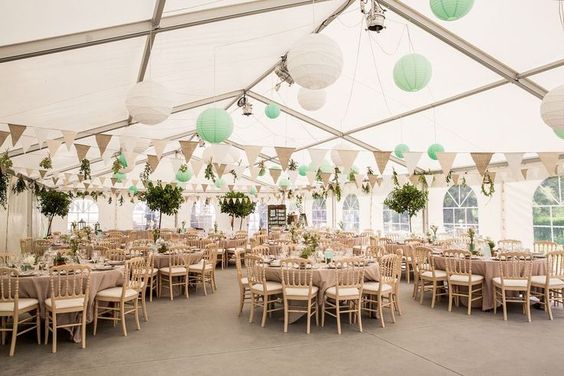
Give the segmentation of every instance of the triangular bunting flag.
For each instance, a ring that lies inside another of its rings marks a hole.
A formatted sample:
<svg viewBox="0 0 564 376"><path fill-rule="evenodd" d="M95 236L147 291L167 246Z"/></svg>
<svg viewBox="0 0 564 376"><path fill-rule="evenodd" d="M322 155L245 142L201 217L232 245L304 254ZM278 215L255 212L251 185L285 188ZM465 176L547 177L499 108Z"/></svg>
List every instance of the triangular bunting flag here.
<svg viewBox="0 0 564 376"><path fill-rule="evenodd" d="M556 168L559 161L559 153L557 152L540 152L536 154L538 154L539 158L546 169L550 177L556 174Z"/></svg>
<svg viewBox="0 0 564 376"><path fill-rule="evenodd" d="M75 144L75 147L79 161L81 161L86 158L86 156L90 148L90 146L88 145L79 144Z"/></svg>
<svg viewBox="0 0 564 376"><path fill-rule="evenodd" d="M76 131L68 130L62 130L61 132L63 136L63 138L67 148L67 151L70 151L76 137L77 133Z"/></svg>
<svg viewBox="0 0 564 376"><path fill-rule="evenodd" d="M308 171L306 175L307 179L309 184L312 185L314 184L316 177L316 172L314 171Z"/></svg>
<svg viewBox="0 0 564 376"><path fill-rule="evenodd" d="M10 132L6 131L0 131L0 147L2 146L7 138L10 134Z"/></svg>
<svg viewBox="0 0 564 376"><path fill-rule="evenodd" d="M521 165L523 157L523 153L505 153L504 155L508 164L509 169L510 169L514 179L518 180L522 177L521 170Z"/></svg>
<svg viewBox="0 0 564 376"><path fill-rule="evenodd" d="M373 175L368 175L368 179L371 187L374 188L378 181L378 179L377 175L375 175L371 174Z"/></svg>
<svg viewBox="0 0 564 376"><path fill-rule="evenodd" d="M249 165L250 166L254 165L254 164L262 149L262 146L245 146L244 149Z"/></svg>
<svg viewBox="0 0 564 376"><path fill-rule="evenodd" d="M424 177L428 187L431 187L433 183L434 177L434 175L424 175Z"/></svg>
<svg viewBox="0 0 564 376"><path fill-rule="evenodd" d="M222 177L225 172L225 170L227 166L226 164L221 164L215 163L213 164L217 173L219 177Z"/></svg>
<svg viewBox="0 0 564 376"><path fill-rule="evenodd" d="M338 150L336 151L342 163L342 167L344 167L345 171L349 171L352 167L352 166L358 155L359 151L357 150Z"/></svg>
<svg viewBox="0 0 564 376"><path fill-rule="evenodd" d="M258 185L256 186L257 194L260 193L261 188L262 190L262 185Z"/></svg>
<svg viewBox="0 0 564 376"><path fill-rule="evenodd" d="M526 180L527 178L528 173L528 169L521 169L521 174L522 174L524 179Z"/></svg>
<svg viewBox="0 0 564 376"><path fill-rule="evenodd" d="M321 172L321 176L324 186L327 186L329 182L329 179L332 174L331 173Z"/></svg>
<svg viewBox="0 0 564 376"><path fill-rule="evenodd" d="M278 179L280 176L282 171L279 169L269 169L270 174L275 184L277 183Z"/></svg>
<svg viewBox="0 0 564 376"><path fill-rule="evenodd" d="M202 184L201 185L204 193L205 191L206 193L208 186L208 184L204 184L206 183Z"/></svg>
<svg viewBox="0 0 564 376"><path fill-rule="evenodd" d="M454 185L458 185L459 183L460 175L458 174L452 174L451 176L453 184Z"/></svg>
<svg viewBox="0 0 564 376"><path fill-rule="evenodd" d="M155 171L159 163L159 159L154 155L147 155L147 161L149 164L152 173Z"/></svg>
<svg viewBox="0 0 564 376"><path fill-rule="evenodd" d="M473 160L479 173L483 176L488 167L494 153L470 153Z"/></svg>
<svg viewBox="0 0 564 376"><path fill-rule="evenodd" d="M277 146L274 147L283 170L287 170L289 161L292 154L296 149L297 148L285 147L276 147Z"/></svg>
<svg viewBox="0 0 564 376"><path fill-rule="evenodd" d="M139 137L127 135L121 135L120 137L119 135L121 149L122 149L126 151L134 151L134 150L136 146L139 142L140 141Z"/></svg>
<svg viewBox="0 0 564 376"><path fill-rule="evenodd" d="M42 179L45 177L47 170L40 169L39 172Z"/></svg>
<svg viewBox="0 0 564 376"><path fill-rule="evenodd" d="M448 174L452 168L454 162L457 155L457 153L447 152L438 152L437 154L436 152L437 159L439 163L444 174Z"/></svg>
<svg viewBox="0 0 564 376"><path fill-rule="evenodd" d="M408 174L412 175L417 167L417 165L423 153L419 152L407 152L405 153L404 154L404 160L406 164L406 167L408 171Z"/></svg>
<svg viewBox="0 0 564 376"><path fill-rule="evenodd" d="M327 149L308 149L313 167L315 168L313 169L318 169L321 164L327 153Z"/></svg>
<svg viewBox="0 0 564 376"><path fill-rule="evenodd" d="M229 191L232 192L233 192L234 186L235 185L228 185Z"/></svg>
<svg viewBox="0 0 564 376"><path fill-rule="evenodd" d="M25 154L26 153L27 153L30 148L34 143L34 139L31 137L24 136L20 138L21 143L21 147Z"/></svg>
<svg viewBox="0 0 564 376"><path fill-rule="evenodd" d="M197 177L199 174L202 168L202 162L203 161L199 160L192 159L190 163L192 167L194 177Z"/></svg>
<svg viewBox="0 0 564 376"><path fill-rule="evenodd" d="M38 145L39 145L39 149L43 148L44 143L46 140L48 136L49 132L49 130L44 128L40 128L34 127L36 128L33 128L37 141Z"/></svg>
<svg viewBox="0 0 564 376"><path fill-rule="evenodd" d="M10 131L12 142L12 146L15 146L17 142L18 142L26 128L26 126L24 125L12 124L8 124L9 129Z"/></svg>
<svg viewBox="0 0 564 376"><path fill-rule="evenodd" d="M94 136L101 156L105 153L107 147L113 135L97 134Z"/></svg>
<svg viewBox="0 0 564 376"><path fill-rule="evenodd" d="M258 175L259 169L253 165L249 165L249 169L250 175L252 179L256 179Z"/></svg>
<svg viewBox="0 0 564 376"><path fill-rule="evenodd" d="M383 174L386 166L389 160L391 153L392 152L386 151L374 151L373 154L376 164L379 170L380 174Z"/></svg>
<svg viewBox="0 0 564 376"><path fill-rule="evenodd" d="M188 141L183 140L179 141L182 152L185 158L186 162L189 162L191 159L194 151L198 145L199 143L196 141Z"/></svg>
<svg viewBox="0 0 564 376"><path fill-rule="evenodd" d="M53 139L55 140L47 140L47 146L51 157L54 157L55 155L62 143L62 141L57 139Z"/></svg>
<svg viewBox="0 0 564 376"><path fill-rule="evenodd" d="M156 156L159 160L160 160L165 149L169 141L167 140L161 140L155 139L151 141L154 148Z"/></svg>

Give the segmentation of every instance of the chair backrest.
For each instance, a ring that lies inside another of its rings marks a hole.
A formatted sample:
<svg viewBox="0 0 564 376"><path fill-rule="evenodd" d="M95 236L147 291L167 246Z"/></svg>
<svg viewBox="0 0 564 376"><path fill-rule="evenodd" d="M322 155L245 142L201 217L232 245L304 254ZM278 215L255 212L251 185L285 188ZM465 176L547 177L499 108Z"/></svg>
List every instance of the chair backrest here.
<svg viewBox="0 0 564 376"><path fill-rule="evenodd" d="M379 288L381 291L386 283L391 286L395 289L399 283L401 275L401 267L402 259L400 255L394 254L389 254L381 257L379 261L380 273L379 282Z"/></svg>
<svg viewBox="0 0 564 376"><path fill-rule="evenodd" d="M33 249L33 242L32 238L22 238L24 239L20 239L20 250L22 254L32 253Z"/></svg>
<svg viewBox="0 0 564 376"><path fill-rule="evenodd" d="M137 246L133 246L126 252L128 252L130 256L146 256L149 252L150 248L147 246L143 246L139 245Z"/></svg>
<svg viewBox="0 0 564 376"><path fill-rule="evenodd" d="M52 307L56 308L58 302L70 299L84 299L84 304L83 309L86 309L89 294L91 274L89 266L74 264L64 265L51 267L49 271L50 285L50 296L52 303Z"/></svg>
<svg viewBox="0 0 564 376"><path fill-rule="evenodd" d="M432 262L432 249L425 247L415 247L413 254L413 263L416 273L421 273L427 271L433 271Z"/></svg>
<svg viewBox="0 0 564 376"><path fill-rule="evenodd" d="M522 245L521 241L512 239L505 239L503 240L499 240L498 242L498 246L501 252L511 252L518 251L522 249Z"/></svg>
<svg viewBox="0 0 564 376"><path fill-rule="evenodd" d="M111 261L126 261L127 257L126 251L121 249L112 249L107 251L105 257Z"/></svg>
<svg viewBox="0 0 564 376"><path fill-rule="evenodd" d="M235 252L235 261L236 267L238 284L242 286L242 278L244 277L244 273L242 265L243 259L244 254L245 256L245 250L241 248L236 248L234 254Z"/></svg>
<svg viewBox="0 0 564 376"><path fill-rule="evenodd" d="M349 258L343 258L336 261L336 283L335 285L338 297L340 289L349 288L357 288L361 292L363 284L365 269L363 259L356 257Z"/></svg>
<svg viewBox="0 0 564 376"><path fill-rule="evenodd" d="M557 243L550 241L535 241L533 245L533 249L534 253L538 253L546 255L550 252L554 252L559 250L559 246Z"/></svg>
<svg viewBox="0 0 564 376"><path fill-rule="evenodd" d="M311 295L313 285L312 281L313 273L312 264L309 260L302 258L286 258L281 261L281 276L284 294L287 294L286 288L308 288L309 290L308 295Z"/></svg>
<svg viewBox="0 0 564 376"><path fill-rule="evenodd" d="M0 252L0 266L5 265L5 266L9 265L11 260L12 256L10 253L6 252Z"/></svg>
<svg viewBox="0 0 564 376"><path fill-rule="evenodd" d="M454 249L449 249L451 250L446 250L443 254L445 258L446 270L449 276L452 275L465 275L470 276L472 273L472 264L471 257L472 255L470 251Z"/></svg>
<svg viewBox="0 0 564 376"><path fill-rule="evenodd" d="M212 265L214 268L217 263L218 251L218 244L216 243L211 243L206 245L203 252L203 256L202 258L204 262L204 264Z"/></svg>
<svg viewBox="0 0 564 376"><path fill-rule="evenodd" d="M124 275L124 282L122 286L122 298L124 298L127 290L131 289L135 290L139 292L146 286L146 281L148 277L148 273L147 262L144 257L135 257L125 262Z"/></svg>
<svg viewBox="0 0 564 376"><path fill-rule="evenodd" d="M377 260L381 260L379 259L386 254L386 251L384 247L380 246L368 246L366 250L366 255L372 257Z"/></svg>
<svg viewBox="0 0 564 376"><path fill-rule="evenodd" d="M14 314L17 309L18 305L19 293L19 274L18 270L14 268L0 267L0 303L14 303Z"/></svg>
<svg viewBox="0 0 564 376"><path fill-rule="evenodd" d="M530 285L532 270L532 257L530 253L524 252L507 252L500 255L499 270L502 286L504 281L517 279L521 280L526 279Z"/></svg>
<svg viewBox="0 0 564 376"><path fill-rule="evenodd" d="M270 249L271 248L267 245L262 245L254 247L250 250L253 255L262 256L267 256L271 254Z"/></svg>
<svg viewBox="0 0 564 376"><path fill-rule="evenodd" d="M176 250L171 252L168 256L168 263L169 273L173 274L172 268L182 267L187 268L191 263L191 258L193 255L182 250ZM186 273L188 273L188 269L186 269Z"/></svg>
<svg viewBox="0 0 564 376"><path fill-rule="evenodd" d="M564 279L564 251L552 251L548 252L546 260L547 262L547 270L546 274L549 278L553 278Z"/></svg>
<svg viewBox="0 0 564 376"><path fill-rule="evenodd" d="M257 255L247 253L245 256L245 262L248 274L249 286L253 286L257 284L262 284L266 290L266 278L264 265L262 263L262 258Z"/></svg>
<svg viewBox="0 0 564 376"><path fill-rule="evenodd" d="M42 256L48 249L51 243L51 241L46 239L38 239L33 242L33 253L39 256Z"/></svg>

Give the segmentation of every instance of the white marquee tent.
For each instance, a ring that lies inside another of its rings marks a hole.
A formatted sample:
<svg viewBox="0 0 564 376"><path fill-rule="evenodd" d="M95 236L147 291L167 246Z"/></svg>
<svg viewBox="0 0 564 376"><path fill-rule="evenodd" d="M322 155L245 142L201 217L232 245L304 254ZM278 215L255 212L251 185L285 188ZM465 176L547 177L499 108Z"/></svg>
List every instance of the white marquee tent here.
<svg viewBox="0 0 564 376"><path fill-rule="evenodd" d="M235 184L241 191L252 185L263 186L262 195L275 193L276 183L269 175L253 177L243 150L250 145L262 146L260 157L269 166L279 164L274 146L297 148L291 157L299 164L310 164L310 149L359 150L354 164L364 174L367 166L375 166L374 151L393 151L396 144L406 143L412 152L422 152L416 168L435 174L428 211L422 216L420 226L443 223L443 198L448 187L440 163L426 156L428 146L437 142L456 155L452 172L466 177L478 195L481 233L496 238L518 237L530 245L533 240L531 202L536 187L550 174L538 158L562 152L564 142L541 120L540 103L546 93L564 82L564 31L559 12L561 1L477 0L469 14L455 22L440 21L431 13L428 0L378 0L386 11L386 28L379 34L367 30L358 0L298 0L161 0L45 1L5 2L0 5L0 91L0 131L10 132L0 149L9 151L15 172L41 181L48 186L84 189L76 176L80 163L72 143L91 146L86 154L92 165L91 189L110 190L113 155L121 150L138 153L128 181L114 186L125 189L136 181L149 155L155 155L154 141L165 140L163 157L151 178L173 182L180 140L196 140L196 118L207 107L223 108L230 113L236 126L228 141L239 154L244 175L235 182L226 177L227 184ZM314 31L336 40L343 53L344 65L339 79L327 89L327 103L318 111L305 111L297 101L298 85L274 87L280 81L274 71L280 60L297 42ZM128 91L138 82L150 79L166 87L173 95L174 113L162 123L153 126L134 123L124 105ZM406 175L406 161L393 156L383 175L383 183L368 196L349 183L344 193L357 192L361 200L360 227L382 228L383 201L390 190L392 169ZM393 69L400 56L413 52L424 55L432 64L432 79L426 88L413 94L401 90L394 84ZM12 195L2 228L2 248L16 247L17 237L7 239L6 234L15 229L23 236L41 232L32 198ZM496 173L496 194L490 198L479 195L481 179L470 153L494 153L488 169ZM107 227L127 226L131 212L116 207L100 203L101 222ZM507 153L522 153L526 179L507 168ZM194 196L202 192L206 183L203 169L191 180L185 192ZM327 208L330 226L341 221L343 203L334 201ZM271 120L264 115L265 104L277 102L283 114ZM253 115L245 117L236 103L244 94L253 106ZM53 169L45 172L37 166L48 154L51 140ZM102 156L96 138L99 133L113 136ZM25 125L22 136L13 145L15 131L8 124ZM307 186L307 177L299 177L293 183L296 188ZM193 160L201 159L205 148L196 148ZM311 199L305 209L311 213Z"/></svg>

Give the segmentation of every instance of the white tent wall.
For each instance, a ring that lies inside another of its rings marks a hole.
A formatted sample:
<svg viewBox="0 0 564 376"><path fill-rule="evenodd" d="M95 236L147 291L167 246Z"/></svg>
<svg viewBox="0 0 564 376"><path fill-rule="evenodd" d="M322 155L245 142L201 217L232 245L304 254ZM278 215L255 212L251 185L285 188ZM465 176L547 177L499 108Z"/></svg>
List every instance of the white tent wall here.
<svg viewBox="0 0 564 376"><path fill-rule="evenodd" d="M23 238L31 236L31 223L28 223L29 214L32 207L32 194L28 191L18 194L14 194L9 186L7 191L8 201L6 208L0 207L0 252L12 252L20 249L19 241Z"/></svg>

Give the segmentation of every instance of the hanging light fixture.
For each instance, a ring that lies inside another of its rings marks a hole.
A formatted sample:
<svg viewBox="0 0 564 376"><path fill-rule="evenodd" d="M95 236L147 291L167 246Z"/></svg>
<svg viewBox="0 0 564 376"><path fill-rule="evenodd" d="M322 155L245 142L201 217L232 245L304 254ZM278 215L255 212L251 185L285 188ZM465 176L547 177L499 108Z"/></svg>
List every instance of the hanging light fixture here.
<svg viewBox="0 0 564 376"><path fill-rule="evenodd" d="M287 60L288 71L295 82L305 88L312 90L324 89L335 82L341 74L343 66L343 54L338 44L328 36L323 34L313 33L300 40L288 53Z"/></svg>
<svg viewBox="0 0 564 376"><path fill-rule="evenodd" d="M410 150L408 145L404 144L398 144L394 149L394 153L396 157L404 159L404 153L406 153Z"/></svg>
<svg viewBox="0 0 564 376"><path fill-rule="evenodd" d="M546 94L542 101L540 109L541 111L541 116L544 122L549 126L555 130L557 129L564 130L564 84L552 90Z"/></svg>
<svg viewBox="0 0 564 376"><path fill-rule="evenodd" d="M248 100L245 94L243 94L243 95L237 102L237 106L241 108L242 108L243 115L248 116L252 115L252 105Z"/></svg>
<svg viewBox="0 0 564 376"><path fill-rule="evenodd" d="M365 14L366 18L367 29L378 33L384 29L385 15L384 13L385 11L380 5L377 0L365 0L360 0L360 8L362 13ZM367 5L369 1L371 4L370 9L367 9Z"/></svg>
<svg viewBox="0 0 564 376"><path fill-rule="evenodd" d="M216 108L208 108L199 115L197 121L197 132L199 137L205 141L213 144L217 144L223 142L229 137L230 137L233 131L233 122L229 113L222 109Z"/></svg>
<svg viewBox="0 0 564 376"><path fill-rule="evenodd" d="M173 101L171 93L162 85L152 81L147 80L136 84L128 93L125 104L128 111L133 120L145 125L154 125L162 122L168 118L172 112L173 106Z"/></svg>
<svg viewBox="0 0 564 376"><path fill-rule="evenodd" d="M463 17L469 13L472 8L474 4L474 0L430 0L430 6L432 11L436 17L444 21L454 21L459 19Z"/></svg>
<svg viewBox="0 0 564 376"><path fill-rule="evenodd" d="M276 66L276 67L274 71L280 80L275 86L275 90L278 91L284 82L288 84L288 86L294 85L294 81L290 74L288 70L287 63L287 54L283 56L282 55L280 63Z"/></svg>
<svg viewBox="0 0 564 376"><path fill-rule="evenodd" d="M326 94L325 90L311 90L301 87L298 92L298 97L297 95L298 102L302 108L308 111L316 111L322 108L326 101Z"/></svg>
<svg viewBox="0 0 564 376"><path fill-rule="evenodd" d="M272 119L276 119L280 114L280 107L275 103L269 103L265 108L265 114L268 118Z"/></svg>
<svg viewBox="0 0 564 376"><path fill-rule="evenodd" d="M437 160L437 153L443 152L445 151L444 147L440 144L435 143L435 144L430 145L427 151L428 156L433 160Z"/></svg>
<svg viewBox="0 0 564 376"><path fill-rule="evenodd" d="M424 88L430 81L432 74L432 66L428 59L422 55L413 53L404 56L397 61L394 67L393 76L395 84L401 89L408 92L415 92Z"/></svg>

